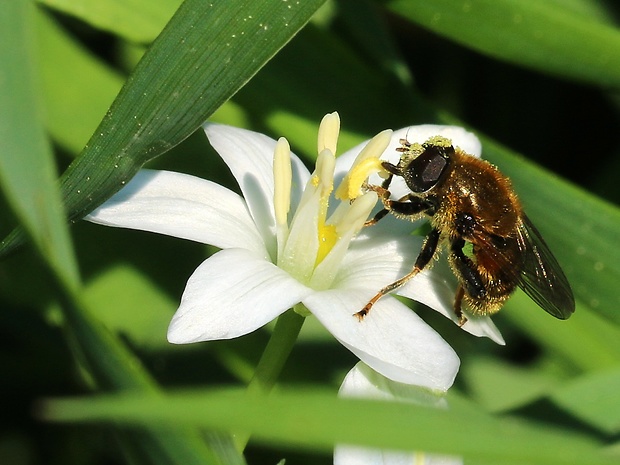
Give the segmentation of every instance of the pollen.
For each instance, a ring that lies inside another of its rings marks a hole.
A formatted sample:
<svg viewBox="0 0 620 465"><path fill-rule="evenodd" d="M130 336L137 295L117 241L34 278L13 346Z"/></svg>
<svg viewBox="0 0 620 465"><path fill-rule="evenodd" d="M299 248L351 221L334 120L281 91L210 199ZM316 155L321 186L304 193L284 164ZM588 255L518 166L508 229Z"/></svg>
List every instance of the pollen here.
<svg viewBox="0 0 620 465"><path fill-rule="evenodd" d="M352 168L347 174L338 188L335 194L335 197L341 200L353 200L362 194L362 186L371 174L379 172L383 170L380 159L372 157L364 160Z"/></svg>
<svg viewBox="0 0 620 465"><path fill-rule="evenodd" d="M393 131L388 129L381 132L374 137L362 150L356 158L349 172L348 172L335 193L335 197L342 201L353 200L362 194L362 185L371 174L376 173L382 174L385 171L381 163L380 157L387 148L390 142Z"/></svg>

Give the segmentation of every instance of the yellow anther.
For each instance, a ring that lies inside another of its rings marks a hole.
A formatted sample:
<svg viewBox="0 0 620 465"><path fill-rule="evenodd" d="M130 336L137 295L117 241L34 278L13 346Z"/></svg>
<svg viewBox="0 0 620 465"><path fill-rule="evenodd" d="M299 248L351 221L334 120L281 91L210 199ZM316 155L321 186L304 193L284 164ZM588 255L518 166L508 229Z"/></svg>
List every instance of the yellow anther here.
<svg viewBox="0 0 620 465"><path fill-rule="evenodd" d="M361 151L356 158L350 170L345 177L335 193L335 197L343 201L356 199L362 193L361 186L371 174L384 171L379 158L383 153L390 143L393 132L389 129L381 132L371 139Z"/></svg>
<svg viewBox="0 0 620 465"><path fill-rule="evenodd" d="M384 170L381 164L383 162L378 158L367 158L357 165L350 171L347 174L338 188L335 194L335 197L341 200L353 200L363 193L362 188L363 183L367 180L370 175Z"/></svg>

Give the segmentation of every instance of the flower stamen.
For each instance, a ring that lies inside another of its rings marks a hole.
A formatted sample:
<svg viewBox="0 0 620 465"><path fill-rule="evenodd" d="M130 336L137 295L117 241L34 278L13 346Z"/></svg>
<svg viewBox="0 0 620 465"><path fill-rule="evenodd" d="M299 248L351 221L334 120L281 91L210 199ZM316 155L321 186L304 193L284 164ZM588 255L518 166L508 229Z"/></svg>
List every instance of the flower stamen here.
<svg viewBox="0 0 620 465"><path fill-rule="evenodd" d="M326 148L319 153L316 164L316 170L313 179L317 178L317 187L320 191L320 201L317 225L317 229L319 245L315 262L315 266L318 265L334 246L338 239L336 228L332 225L327 225L326 222L329 203L329 198L333 189L333 178L335 166L335 158L334 154L331 150Z"/></svg>
<svg viewBox="0 0 620 465"><path fill-rule="evenodd" d="M336 225L336 231L339 236L343 236L349 232L355 234L362 229L370 213L376 204L378 197L375 192L369 192L362 195L355 200L347 210L341 219Z"/></svg>
<svg viewBox="0 0 620 465"><path fill-rule="evenodd" d="M290 146L288 142L285 138L280 138L276 144L274 155L273 171L274 175L274 211L276 223L276 237L278 258L282 253L289 233L288 222L288 214L290 209L291 197L292 174Z"/></svg>
<svg viewBox="0 0 620 465"><path fill-rule="evenodd" d="M385 171L381 164L380 157L389 145L392 135L392 130L387 129L381 132L371 139L358 155L349 171L346 175L336 191L335 197L341 200L346 201L352 200L363 194L362 185L371 174Z"/></svg>
<svg viewBox="0 0 620 465"><path fill-rule="evenodd" d="M276 146L274 157L274 204L277 230L278 252L277 265L293 274L300 281L326 289L334 278L350 242L361 229L377 201L377 194L373 192L363 193L362 186L370 174L384 171L379 158L390 143L392 131L388 130L379 133L360 151L351 170L345 177L338 190L343 201L328 218L330 196L334 189L334 175L336 163L335 152L339 136L340 122L337 112L325 116L320 124L318 138L318 155L314 171L306 185L300 201L289 224L288 217L291 199L291 175L290 148L286 139L280 139Z"/></svg>
<svg viewBox="0 0 620 465"><path fill-rule="evenodd" d="M288 141L282 137L277 142L274 154L274 206L276 223L279 225L284 225L288 226L288 214L290 209L291 193L292 173L290 153L290 147Z"/></svg>
<svg viewBox="0 0 620 465"><path fill-rule="evenodd" d="M333 154L337 154L337 144L340 128L340 120L338 112L334 112L324 116L320 124L318 134L318 141L317 145L319 154L327 148Z"/></svg>

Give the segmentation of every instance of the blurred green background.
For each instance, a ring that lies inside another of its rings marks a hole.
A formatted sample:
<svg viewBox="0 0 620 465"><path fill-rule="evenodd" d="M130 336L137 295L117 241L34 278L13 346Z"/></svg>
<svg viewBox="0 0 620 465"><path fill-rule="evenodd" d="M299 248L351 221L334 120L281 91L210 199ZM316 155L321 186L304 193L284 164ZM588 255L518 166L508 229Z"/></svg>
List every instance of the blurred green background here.
<svg viewBox="0 0 620 465"><path fill-rule="evenodd" d="M552 319L519 293L494 320L507 340L505 348L472 336L424 308L416 309L455 348L463 363L453 392L494 417L509 415L580 436L602 448L615 445L620 429L620 322L618 282L620 276L619 145L620 33L617 26L620 13L617 3L593 0L547 1L333 1L326 2L302 30L240 89L208 118L289 139L293 150L310 164L315 154L316 129L323 114L337 110L342 120L341 152L382 130L426 122L463 124L483 139L483 155L510 175L531 219L539 228L566 271L577 296L577 313L566 323ZM64 310L68 294L34 248L27 245L0 261L0 464L82 464L153 463L159 461L131 442L149 444L145 438L127 436L125 429L107 425L54 424L37 420L37 402L44 398L82 395L119 386L98 379L79 336L87 331L72 326ZM164 336L189 274L213 251L202 245L141 232L112 229L77 221L69 230L84 285L81 301L121 347L134 355L157 383L165 388L245 385L269 337L269 328L236 340L170 347ZM28 26L36 100L59 174L63 172L84 147L142 55L181 3L177 0L89 1L39 0L32 9ZM316 385L334 392L356 359L309 317L282 376L283 386ZM173 149L148 163L148 167L176 170L212 179L237 189L225 166L213 153L200 129ZM309 444L302 448L278 438L251 442L245 454L249 463L331 463L330 447ZM0 232L4 238L17 224L14 202L3 184ZM517 463L508 448L491 463ZM4 52L20 38L6 34ZM487 463L473 453L465 463ZM226 66L214 57L210 72ZM289 39L276 37L273 53ZM0 83L0 92L8 96L14 91ZM244 2L231 2L229 7L235 11ZM1 118L9 120L16 114L5 111ZM99 360L108 360L108 353L98 351Z"/></svg>

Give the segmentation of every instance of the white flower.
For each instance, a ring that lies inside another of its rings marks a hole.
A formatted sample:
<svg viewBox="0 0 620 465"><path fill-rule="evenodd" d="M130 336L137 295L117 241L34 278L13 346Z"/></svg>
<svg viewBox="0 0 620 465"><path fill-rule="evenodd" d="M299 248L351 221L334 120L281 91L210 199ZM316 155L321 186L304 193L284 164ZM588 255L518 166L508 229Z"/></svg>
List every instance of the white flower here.
<svg viewBox="0 0 620 465"><path fill-rule="evenodd" d="M418 387L394 382L387 379L372 370L360 361L346 376L341 386L339 393L340 397L375 399L404 402L440 408L446 408L447 404L444 398ZM457 457L432 454L421 452L373 449L359 446L337 445L334 452L334 465L402 465L409 464L432 465L463 465L463 460Z"/></svg>
<svg viewBox="0 0 620 465"><path fill-rule="evenodd" d="M361 322L354 316L379 289L403 275L413 266L422 239L411 235L412 223L388 217L372 227L361 229L376 202L376 194L370 191L352 202L345 198L334 210L329 204L334 180L342 179L365 146L364 156L378 156L383 152L395 162L398 139L406 137L412 142L422 142L432 135L443 135L468 152L480 155L478 138L460 128L440 126L415 126L394 132L384 130L367 145L362 144L336 159L335 154L339 128L339 117L334 113L325 117L319 129L318 155L315 172L311 175L297 157L291 153L285 139L275 141L262 134L223 125L205 124L205 130L210 142L229 167L238 183L243 197L213 182L174 172L142 170L127 186L86 218L90 221L106 225L151 231L210 244L222 249L203 262L189 279L179 307L169 327L168 339L175 344L234 338L258 329L290 308L302 304L345 346L371 367L390 379L444 391L451 385L458 369L458 358L451 348L411 310L392 296L383 297ZM435 268L424 272L398 290L399 294L422 302L456 320L451 309L455 286L450 271ZM501 337L488 318L469 321L463 329L501 341Z"/></svg>

